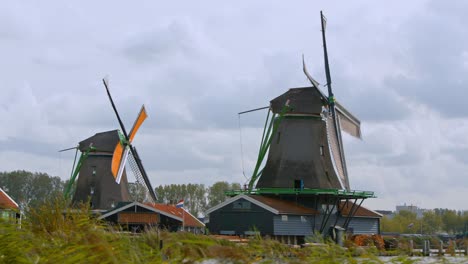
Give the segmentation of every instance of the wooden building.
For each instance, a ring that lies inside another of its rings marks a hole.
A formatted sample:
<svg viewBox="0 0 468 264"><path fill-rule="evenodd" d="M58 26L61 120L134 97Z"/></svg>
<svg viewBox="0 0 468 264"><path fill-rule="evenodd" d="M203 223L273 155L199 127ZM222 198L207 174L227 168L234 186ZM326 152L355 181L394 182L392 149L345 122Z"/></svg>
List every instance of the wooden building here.
<svg viewBox="0 0 468 264"><path fill-rule="evenodd" d="M167 212L148 205L137 202L121 202L114 208L102 214L99 218L108 222L119 226L124 230L135 232L140 232L150 228L166 229L170 231L177 231L182 225L182 218Z"/></svg>
<svg viewBox="0 0 468 264"><path fill-rule="evenodd" d="M182 219L182 224L179 230L184 231L191 232L197 234L205 234L205 224L198 219L193 215L182 207L177 207L171 204L164 204L158 203L156 204L148 204L148 205L161 211L163 211L176 216Z"/></svg>
<svg viewBox="0 0 468 264"><path fill-rule="evenodd" d="M140 232L150 228L156 228L168 230L173 232L178 231L185 231L202 234L205 230L205 225L194 216L184 209L168 204L145 204L137 202L124 202L118 204L118 206L102 214L99 218L115 225L119 225L124 230L135 232Z"/></svg>
<svg viewBox="0 0 468 264"><path fill-rule="evenodd" d="M206 215L205 222L211 234L247 236L256 234L273 238L289 244L299 244L304 243L306 238L321 230L321 229L326 231L333 227L344 226L346 221L348 221L348 233L357 234L380 234L379 226L381 215L373 211L360 206L352 216L350 215L353 207L351 202L343 202L328 214L324 214L322 209L317 210L297 202L276 197L260 195L256 195L240 194L206 211ZM328 220L323 218L328 216Z"/></svg>
<svg viewBox="0 0 468 264"><path fill-rule="evenodd" d="M19 207L17 203L2 189L0 187L0 219L6 221L11 222L15 222L19 223L21 217Z"/></svg>

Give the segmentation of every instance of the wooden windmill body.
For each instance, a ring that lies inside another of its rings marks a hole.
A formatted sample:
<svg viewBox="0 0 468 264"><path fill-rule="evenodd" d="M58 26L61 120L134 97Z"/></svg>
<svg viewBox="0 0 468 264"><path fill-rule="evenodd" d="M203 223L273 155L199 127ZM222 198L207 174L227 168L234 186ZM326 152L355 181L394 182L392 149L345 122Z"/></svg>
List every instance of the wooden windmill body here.
<svg viewBox="0 0 468 264"><path fill-rule="evenodd" d="M115 147L119 142L118 130L110 131L99 133L89 138L84 140L79 143L79 150L84 153L91 144L96 150L90 153L81 166L72 202L75 204L89 201L91 208L96 209L102 209L111 208L119 202L124 202L130 200L129 196L127 176L125 170L119 185L116 181L110 169L111 167L113 154Z"/></svg>
<svg viewBox="0 0 468 264"><path fill-rule="evenodd" d="M316 87L306 87L304 88L294 88L274 99L270 103L270 108L273 113L279 114L283 105L288 101L289 111L285 113L277 129L273 134L266 164L261 176L257 183L255 188L293 188L326 189L337 189L350 190L349 182L341 140L341 128L353 136L360 137L359 121L340 106L337 116L337 123L334 119L329 110L328 98Z"/></svg>

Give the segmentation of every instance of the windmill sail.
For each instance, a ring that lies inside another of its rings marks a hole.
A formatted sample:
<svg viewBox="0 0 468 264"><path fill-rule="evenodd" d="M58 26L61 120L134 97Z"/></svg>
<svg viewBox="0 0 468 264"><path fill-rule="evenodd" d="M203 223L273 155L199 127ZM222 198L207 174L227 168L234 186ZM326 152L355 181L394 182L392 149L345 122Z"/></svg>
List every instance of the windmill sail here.
<svg viewBox="0 0 468 264"><path fill-rule="evenodd" d="M118 176L122 162L123 159L124 147L120 141L121 140L119 140L115 147L113 154L111 166L111 171L114 178L117 181Z"/></svg>
<svg viewBox="0 0 468 264"><path fill-rule="evenodd" d="M147 117L147 114L144 105L142 107L137 117L129 134L127 134L126 130L121 120L109 90L107 79L102 79L110 101L120 125L123 133L123 137L120 137L120 142L115 146L113 159L111 167L112 173L117 183L119 183L124 172L125 166L129 157L132 156L131 165L135 168L134 173L138 181L144 185L150 195L151 199L155 202L157 198L154 189L153 189L136 149L132 144L132 142L139 128Z"/></svg>
<svg viewBox="0 0 468 264"><path fill-rule="evenodd" d="M331 155L332 162L333 168L337 176L340 183L341 189L349 189L349 185L348 183L344 160L342 149L340 147L339 140L341 136L340 130L335 127L337 123L333 119L333 117L329 116L326 121L326 125L328 144ZM336 132L334 131L338 131L338 135Z"/></svg>
<svg viewBox="0 0 468 264"><path fill-rule="evenodd" d="M131 150L129 146L130 146L138 130L147 117L147 114L144 105L143 105L135 121L131 130L128 138L128 142L123 142L125 143L119 142L116 146L112 162L112 172L117 183L121 182L120 181L123 170L126 164L128 155Z"/></svg>
<svg viewBox="0 0 468 264"><path fill-rule="evenodd" d="M340 124L341 124L341 129L351 135L357 138L361 138L360 120L358 119L347 110L341 105L337 102L336 103L336 108Z"/></svg>
<svg viewBox="0 0 468 264"><path fill-rule="evenodd" d="M146 201L149 202L155 203L157 199L156 193L155 192L149 180L137 151L135 147L133 147L133 150L129 156L129 163L133 173L138 183L139 183L145 187L145 191Z"/></svg>
<svg viewBox="0 0 468 264"><path fill-rule="evenodd" d="M129 139L130 143L132 142L135 135L140 127L147 117L146 109L145 109L144 105L143 105L134 123L129 135Z"/></svg>
<svg viewBox="0 0 468 264"><path fill-rule="evenodd" d="M313 87L318 88L320 84L314 79L312 78L307 69L304 58L304 55L302 55L303 69L303 71L306 76L312 85Z"/></svg>

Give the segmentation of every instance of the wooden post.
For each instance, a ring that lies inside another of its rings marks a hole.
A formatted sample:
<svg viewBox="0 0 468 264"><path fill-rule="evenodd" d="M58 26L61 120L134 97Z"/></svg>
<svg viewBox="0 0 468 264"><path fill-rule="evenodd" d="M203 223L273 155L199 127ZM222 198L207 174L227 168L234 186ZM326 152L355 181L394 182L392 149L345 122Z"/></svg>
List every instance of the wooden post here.
<svg viewBox="0 0 468 264"><path fill-rule="evenodd" d="M444 254L443 242L444 241L440 240L439 253L438 255L441 256L445 255Z"/></svg>
<svg viewBox="0 0 468 264"><path fill-rule="evenodd" d="M412 238L409 242L409 252L410 250L409 255L412 256L413 254L413 242Z"/></svg>

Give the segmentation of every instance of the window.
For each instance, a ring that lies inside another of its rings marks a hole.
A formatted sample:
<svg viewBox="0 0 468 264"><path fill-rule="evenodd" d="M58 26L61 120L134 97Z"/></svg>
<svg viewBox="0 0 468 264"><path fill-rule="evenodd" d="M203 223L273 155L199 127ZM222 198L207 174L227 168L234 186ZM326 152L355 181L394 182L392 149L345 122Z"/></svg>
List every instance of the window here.
<svg viewBox="0 0 468 264"><path fill-rule="evenodd" d="M288 215L282 215L281 218L281 220L285 222L288 221Z"/></svg>
<svg viewBox="0 0 468 264"><path fill-rule="evenodd" d="M306 221L307 223L307 218L305 216L301 216L301 222L305 223Z"/></svg>
<svg viewBox="0 0 468 264"><path fill-rule="evenodd" d="M243 200L239 200L234 202L233 203L233 209L246 210L252 209L251 208L251 203L248 201Z"/></svg>
<svg viewBox="0 0 468 264"><path fill-rule="evenodd" d="M9 212L5 210L6 211L0 211L1 213L1 218L6 219L8 219L10 215L9 216Z"/></svg>
<svg viewBox="0 0 468 264"><path fill-rule="evenodd" d="M320 146L320 155L323 156L324 156L324 146Z"/></svg>

